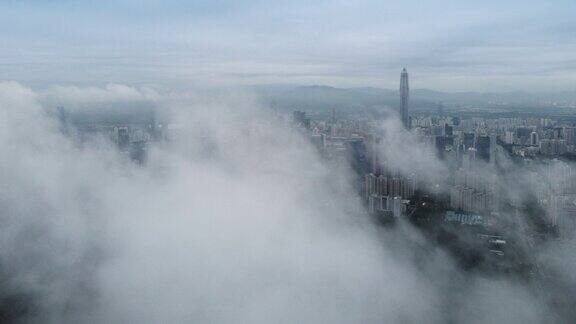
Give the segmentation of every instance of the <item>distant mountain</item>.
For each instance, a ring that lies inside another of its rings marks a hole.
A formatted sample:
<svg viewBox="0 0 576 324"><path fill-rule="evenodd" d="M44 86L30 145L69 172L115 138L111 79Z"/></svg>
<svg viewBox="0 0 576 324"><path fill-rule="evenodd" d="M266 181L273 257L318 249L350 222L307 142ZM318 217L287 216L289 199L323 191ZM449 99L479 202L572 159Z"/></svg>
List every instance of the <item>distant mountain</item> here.
<svg viewBox="0 0 576 324"><path fill-rule="evenodd" d="M297 86L280 92L276 91L272 92L264 91L260 87L257 91L266 103L280 109L299 109L309 111L325 110L334 108L340 110L354 110L372 108L383 108L391 104L394 97L394 93L387 90L372 88L359 88L353 89L339 88L317 85L311 86Z"/></svg>
<svg viewBox="0 0 576 324"><path fill-rule="evenodd" d="M298 109L309 111L323 111L334 108L341 111L368 110L391 108L397 108L399 103L399 95L397 90L375 88L371 87L347 88L339 88L321 85L313 85L311 86L261 86L255 87L256 92L260 95L265 104L271 105L279 109L293 110ZM535 93L519 92L491 93L469 92L449 93L425 89L412 89L410 93L410 105L413 110L424 110L437 109L440 103L446 108L471 106L483 107L503 105L536 106L543 106L550 105L554 102L562 104L576 103L576 92Z"/></svg>

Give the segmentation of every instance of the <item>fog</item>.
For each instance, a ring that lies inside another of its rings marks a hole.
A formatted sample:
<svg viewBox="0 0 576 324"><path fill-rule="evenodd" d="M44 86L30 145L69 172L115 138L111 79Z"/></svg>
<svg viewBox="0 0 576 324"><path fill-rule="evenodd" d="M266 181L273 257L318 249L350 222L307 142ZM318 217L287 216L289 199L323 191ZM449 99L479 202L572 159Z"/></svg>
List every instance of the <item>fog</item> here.
<svg viewBox="0 0 576 324"><path fill-rule="evenodd" d="M536 323L562 319L551 312L545 293L514 279L494 278L461 271L449 254L428 241L407 223L390 229L378 228L368 216L351 184L352 171L327 165L303 136L286 125L280 117L258 106L256 98L248 93L233 93L216 98L193 93L164 93L119 85L100 88L57 87L37 92L15 82L0 82L0 314L4 320L28 323L178 323L190 322L293 323ZM104 138L95 137L82 146L62 133L57 121L47 112L52 106L65 103L78 106L121 105L127 102L146 102L154 105L175 127L171 141L151 147L145 165L135 164ZM396 139L389 137L387 159L407 173L424 169L442 172L444 166L430 155L408 156ZM542 253L569 284L574 284L573 261L562 257L563 253ZM393 134L397 125L391 120L384 126Z"/></svg>

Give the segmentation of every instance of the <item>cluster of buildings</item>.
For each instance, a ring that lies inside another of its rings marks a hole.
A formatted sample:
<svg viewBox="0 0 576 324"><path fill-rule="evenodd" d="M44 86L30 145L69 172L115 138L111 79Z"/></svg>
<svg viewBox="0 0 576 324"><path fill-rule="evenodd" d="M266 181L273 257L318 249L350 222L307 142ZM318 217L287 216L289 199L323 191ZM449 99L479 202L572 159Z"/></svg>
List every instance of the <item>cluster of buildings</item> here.
<svg viewBox="0 0 576 324"><path fill-rule="evenodd" d="M484 174L479 170L473 170L461 168L455 172L454 180L454 184L450 189L450 207L457 211L485 213L493 212L499 210L499 206L498 183L495 175L491 174Z"/></svg>
<svg viewBox="0 0 576 324"><path fill-rule="evenodd" d="M536 156L540 155L548 157L576 154L576 127L570 122L548 118L492 118L474 117L463 119L452 117L432 116L412 117L412 124L417 132L430 141L434 141L440 150L446 146L450 146L445 154L456 153L463 147L474 147L478 150L481 157L486 160L489 154L488 150L490 146L494 147L496 143L503 145L512 153L519 156ZM472 141L477 143L471 145Z"/></svg>
<svg viewBox="0 0 576 324"><path fill-rule="evenodd" d="M416 181L415 176L411 176L407 177L398 175L391 175L393 173L383 174L367 173L365 177L364 197L368 205L368 211L372 213L379 213L387 216L400 217L405 212L408 201L414 195L416 188Z"/></svg>
<svg viewBox="0 0 576 324"><path fill-rule="evenodd" d="M560 237L573 237L576 232L576 170L569 164L557 160L553 160L543 168L539 170L534 176L533 182L541 185L537 188L538 196L538 201L545 211L549 223L558 229Z"/></svg>
<svg viewBox="0 0 576 324"><path fill-rule="evenodd" d="M399 217L406 212L409 199L413 197L417 188L416 175L401 175L398 171L386 169L382 164L376 151L380 136L378 123L372 120L337 120L335 110L332 110L332 115L324 120L311 120L303 111L294 111L291 118L293 125L308 130L311 142L315 145L323 157L332 161L340 161L344 160L350 163L357 175L357 190L361 192L369 212L387 218ZM400 94L401 98L400 109L401 120L404 127L410 128L410 118L408 112L408 73L404 68L401 73L401 79Z"/></svg>
<svg viewBox="0 0 576 324"><path fill-rule="evenodd" d="M573 237L576 232L576 171L571 163L556 158L571 160L571 154L576 153L576 127L571 122L560 119L547 118L488 118L474 117L465 119L437 116L427 116L412 118L413 130L436 151L437 157L445 161L450 168L449 194L450 222L480 223L480 219L488 215L493 215L502 210L505 194L493 167L499 164L499 153L520 158L529 162L520 162L519 168L531 166L533 175L526 192L537 191L538 205L542 208L547 224L556 229L561 237Z"/></svg>
<svg viewBox="0 0 576 324"><path fill-rule="evenodd" d="M549 156L561 156L566 154L575 152L574 141L574 128L570 127L559 127L555 129L519 128L514 131L507 131L503 141L512 147L514 153L521 156L534 156L538 155Z"/></svg>
<svg viewBox="0 0 576 324"><path fill-rule="evenodd" d="M437 156L442 160L461 166L474 161L493 162L495 157L494 150L496 149L497 135L482 128L470 128L462 126L460 118L448 117L435 117L417 117L413 119L414 131L420 138L422 142L427 143L435 148Z"/></svg>
<svg viewBox="0 0 576 324"><path fill-rule="evenodd" d="M138 163L143 163L146 157L146 153L149 143L168 138L169 134L169 128L158 123L153 119L148 122L136 123L104 122L96 123L92 122L86 123L73 123L65 108L61 107L57 107L53 113L59 123L60 131L69 136L78 143L84 143L99 137L104 138L115 144L119 151L123 153L128 157Z"/></svg>
<svg viewBox="0 0 576 324"><path fill-rule="evenodd" d="M416 187L416 181L415 176L409 177L399 176L401 175L391 176L383 174L377 175L373 173L365 174L365 185L366 183L365 193L367 197L374 195L379 196L387 196L411 198L414 194Z"/></svg>
<svg viewBox="0 0 576 324"><path fill-rule="evenodd" d="M493 173L502 156L510 155L522 158L542 157L547 159L576 152L576 127L564 121L547 117L540 118L534 117L493 118L485 117L460 117L448 116L443 113L409 116L408 111L408 73L403 69L400 80L400 106L399 113L403 126L411 130L448 168L443 198L446 211L451 213L447 219L464 224L486 224L489 215L496 215L503 210L505 193L497 176ZM292 119L294 123L309 130L311 140L325 158L332 160L348 160L359 175L358 186L369 212L386 217L399 217L410 212L410 204L418 189L417 174L406 175L387 168L375 151L383 135L379 132L377 120L337 120L335 111L327 118L321 120L308 118L304 112L298 111L293 113ZM576 218L576 186L563 184L567 181L563 180L544 190L539 201L553 225L569 229L568 220ZM564 171L565 179L573 179Z"/></svg>
<svg viewBox="0 0 576 324"><path fill-rule="evenodd" d="M497 159L497 134L493 132L487 127L482 127L480 123L473 123L453 117L432 116L413 118L414 132L419 136L421 141L433 148L437 157L450 167L451 172L448 176L449 207L455 211L473 213L489 213L498 211L500 202L498 192L497 182L494 175L488 173L488 166L495 164Z"/></svg>

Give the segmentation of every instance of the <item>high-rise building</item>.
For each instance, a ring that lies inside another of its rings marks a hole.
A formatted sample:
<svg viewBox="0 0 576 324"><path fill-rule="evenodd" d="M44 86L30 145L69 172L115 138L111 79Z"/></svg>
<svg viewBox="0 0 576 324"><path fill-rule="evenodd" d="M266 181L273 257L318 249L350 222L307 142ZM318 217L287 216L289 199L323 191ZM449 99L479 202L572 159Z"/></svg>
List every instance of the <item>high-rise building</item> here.
<svg viewBox="0 0 576 324"><path fill-rule="evenodd" d="M576 206L573 201L576 201L576 195L572 194L564 194L562 195L552 195L550 201L550 205L548 209L548 212L552 225L557 225L560 236L568 238L573 238L576 231Z"/></svg>
<svg viewBox="0 0 576 324"><path fill-rule="evenodd" d="M539 140L538 133L536 132L532 132L530 136L530 145L533 146L538 146L539 144Z"/></svg>
<svg viewBox="0 0 576 324"><path fill-rule="evenodd" d="M447 136L452 136L453 134L453 127L451 125L447 124L445 124L444 127L444 135Z"/></svg>
<svg viewBox="0 0 576 324"><path fill-rule="evenodd" d="M476 147L476 157L481 160L488 162L490 161L491 145L491 139L490 137L485 135L481 135L476 138L475 149Z"/></svg>
<svg viewBox="0 0 576 324"><path fill-rule="evenodd" d="M307 118L306 113L302 111L293 111L292 120L292 121L296 126L303 127L307 129L311 128L310 127L310 118Z"/></svg>
<svg viewBox="0 0 576 324"><path fill-rule="evenodd" d="M401 73L400 88L400 116L403 124L405 128L410 129L410 119L408 110L409 90L408 74L406 68L403 68Z"/></svg>
<svg viewBox="0 0 576 324"><path fill-rule="evenodd" d="M505 134L505 143L508 144L514 144L514 132L512 131L506 131Z"/></svg>
<svg viewBox="0 0 576 324"><path fill-rule="evenodd" d="M465 146L465 148L466 150L470 148L474 147L475 139L475 133L471 132L467 132L469 133L463 133L463 143Z"/></svg>
<svg viewBox="0 0 576 324"><path fill-rule="evenodd" d="M576 144L576 129L573 127L565 127L563 130L563 137L566 141L567 146L568 145L572 145Z"/></svg>
<svg viewBox="0 0 576 324"><path fill-rule="evenodd" d="M117 126L115 127L114 128L114 136L115 141L119 148L124 149L126 149L130 143L130 139L129 128L126 126Z"/></svg>

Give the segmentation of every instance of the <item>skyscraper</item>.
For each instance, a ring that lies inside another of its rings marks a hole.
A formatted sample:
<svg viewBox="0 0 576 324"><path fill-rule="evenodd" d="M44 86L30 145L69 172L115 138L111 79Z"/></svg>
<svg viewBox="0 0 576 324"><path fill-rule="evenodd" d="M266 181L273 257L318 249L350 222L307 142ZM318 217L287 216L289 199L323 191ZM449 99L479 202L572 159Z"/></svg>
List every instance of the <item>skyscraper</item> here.
<svg viewBox="0 0 576 324"><path fill-rule="evenodd" d="M482 136L477 136L475 145L476 153L476 158L477 158L486 162L490 162L491 143L491 139L490 137L485 135L480 135Z"/></svg>
<svg viewBox="0 0 576 324"><path fill-rule="evenodd" d="M530 136L530 145L533 146L538 146L539 142L539 137L537 132L532 132Z"/></svg>
<svg viewBox="0 0 576 324"><path fill-rule="evenodd" d="M404 67L401 73L400 86L400 116L402 121L405 128L410 129L410 120L408 110L409 88L408 77L408 73Z"/></svg>

